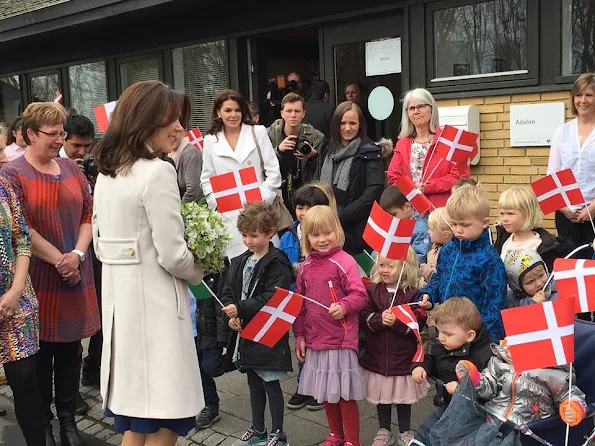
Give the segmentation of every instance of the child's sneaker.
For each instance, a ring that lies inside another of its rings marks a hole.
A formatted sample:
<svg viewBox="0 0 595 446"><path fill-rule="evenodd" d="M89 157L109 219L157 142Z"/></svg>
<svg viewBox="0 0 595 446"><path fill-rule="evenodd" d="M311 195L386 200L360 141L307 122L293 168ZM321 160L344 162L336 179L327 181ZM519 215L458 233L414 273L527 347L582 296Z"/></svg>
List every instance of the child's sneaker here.
<svg viewBox="0 0 595 446"><path fill-rule="evenodd" d="M409 430L400 434L400 437L402 441L402 444L406 446L409 445L414 438L415 434L415 432L411 430Z"/></svg>
<svg viewBox="0 0 595 446"><path fill-rule="evenodd" d="M267 444L268 436L267 431L262 432L256 431L252 425L251 427L246 430L239 439L233 442L231 446L248 446L263 445L263 446Z"/></svg>
<svg viewBox="0 0 595 446"><path fill-rule="evenodd" d="M381 428L377 433L376 437L374 439L374 443L373 441L372 446L382 446L393 445L395 441L395 439L392 433L388 430L384 428Z"/></svg>
<svg viewBox="0 0 595 446"><path fill-rule="evenodd" d="M334 433L330 433L323 444L323 446L343 446L344 440L337 437Z"/></svg>
<svg viewBox="0 0 595 446"><path fill-rule="evenodd" d="M266 443L266 446L289 446L285 433L279 430L275 431L270 434Z"/></svg>

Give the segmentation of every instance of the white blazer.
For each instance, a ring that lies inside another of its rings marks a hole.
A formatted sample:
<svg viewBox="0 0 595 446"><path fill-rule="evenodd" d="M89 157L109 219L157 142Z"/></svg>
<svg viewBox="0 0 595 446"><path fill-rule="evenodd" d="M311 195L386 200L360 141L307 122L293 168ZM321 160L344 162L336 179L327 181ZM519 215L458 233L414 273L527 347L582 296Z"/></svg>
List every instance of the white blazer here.
<svg viewBox="0 0 595 446"><path fill-rule="evenodd" d="M264 161L264 176L263 174L261 162L252 132L252 126L242 123L239 140L234 151L227 141L224 132L220 131L217 135L207 135L204 140L203 164L201 176L201 186L210 208L216 209L216 202L209 179L213 176L230 172L253 165L255 169L261 192L264 201L271 202L275 200L277 190L281 185L281 177L279 163L276 155L264 126L254 126L256 137L259 143ZM241 235L237 229L237 218L240 211L233 211L222 214L229 232L233 236L226 255L231 259L243 253L247 249L242 242Z"/></svg>
<svg viewBox="0 0 595 446"><path fill-rule="evenodd" d="M101 374L101 394L104 406L116 414L142 418L161 418L172 419L192 417L199 413L205 405L192 328L186 280L197 285L202 279L203 271L195 266L193 257L186 245L176 173L172 165L160 159L144 160L134 162L130 174L113 177L99 175L95 188L93 216L93 239L96 255L103 264L102 277L102 300L103 344Z"/></svg>

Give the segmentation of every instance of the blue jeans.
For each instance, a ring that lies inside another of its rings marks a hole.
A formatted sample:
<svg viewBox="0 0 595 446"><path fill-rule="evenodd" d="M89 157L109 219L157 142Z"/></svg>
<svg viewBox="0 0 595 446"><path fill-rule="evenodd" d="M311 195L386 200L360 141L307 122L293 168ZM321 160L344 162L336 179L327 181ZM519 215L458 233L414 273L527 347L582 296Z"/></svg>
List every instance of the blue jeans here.
<svg viewBox="0 0 595 446"><path fill-rule="evenodd" d="M206 406L212 409L218 409L220 400L217 393L216 384L214 378L223 374L222 369L222 348L213 348L211 349L205 349L198 352L199 364L200 372Z"/></svg>
<svg viewBox="0 0 595 446"><path fill-rule="evenodd" d="M430 413L425 417L414 438L420 443L414 443L415 444L422 444L426 446L431 446L430 433L432 428L440 419L444 413L448 405L443 405Z"/></svg>

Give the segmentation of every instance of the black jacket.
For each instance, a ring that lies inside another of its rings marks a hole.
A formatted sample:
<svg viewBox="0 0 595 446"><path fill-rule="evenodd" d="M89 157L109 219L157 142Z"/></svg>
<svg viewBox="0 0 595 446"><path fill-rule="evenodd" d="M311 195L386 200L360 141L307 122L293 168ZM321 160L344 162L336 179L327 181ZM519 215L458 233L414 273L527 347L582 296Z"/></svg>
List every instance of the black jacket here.
<svg viewBox="0 0 595 446"><path fill-rule="evenodd" d="M351 166L349 184L347 191L342 191L333 186L340 220L344 230L346 239L343 249L351 255L360 253L365 249L369 249L362 237L366 224L374 202L379 200L386 183L383 162L381 158L381 148L365 137L354 158ZM320 158L317 178L320 178L320 171L326 155Z"/></svg>
<svg viewBox="0 0 595 446"><path fill-rule="evenodd" d="M427 376L437 378L445 383L453 381L458 381L455 370L457 363L462 360L470 360L480 372L486 367L489 360L493 355L490 345L492 341L486 326L482 325L478 335L472 342L464 344L457 350L450 351L444 348L435 338L429 346L428 352L425 356L423 363L413 363L411 368L412 372L416 367L421 366L426 370ZM452 396L444 390L441 403L448 404Z"/></svg>
<svg viewBox="0 0 595 446"><path fill-rule="evenodd" d="M536 228L532 230L539 235L542 241L537 250L537 253L541 256L547 267L549 272L553 272L553 265L556 258L562 258L571 252L575 248L570 241L559 237L555 237L546 230L542 228ZM496 240L494 243L494 247L499 254L501 254L504 243L512 234L507 232L501 225L496 225Z"/></svg>
<svg viewBox="0 0 595 446"><path fill-rule="evenodd" d="M305 109L306 113L304 121L312 125L313 127L321 132L328 138L330 133L330 126L335 108L333 105L320 99L310 98L305 104Z"/></svg>
<svg viewBox="0 0 595 446"><path fill-rule="evenodd" d="M231 260L225 287L220 298L225 305L235 304L244 328L269 300L275 292L277 287L289 289L293 280L292 267L286 255L271 244L269 252L257 263L249 286L248 299L241 301L244 266L252 253L248 251ZM273 348L241 338L240 338L238 359L235 365L239 370L256 369L276 371L292 371L290 343L288 332ZM234 331L229 344L228 351L233 352L236 344L237 332Z"/></svg>
<svg viewBox="0 0 595 446"><path fill-rule="evenodd" d="M214 299L210 298L208 299L201 299L197 301L197 347L199 351L206 349L210 349L227 346L229 339L231 330L228 325L228 321L225 315L221 310L220 306ZM221 295L224 285L224 279L227 275L227 268L222 274L216 273L205 276L204 280L207 285L217 296Z"/></svg>

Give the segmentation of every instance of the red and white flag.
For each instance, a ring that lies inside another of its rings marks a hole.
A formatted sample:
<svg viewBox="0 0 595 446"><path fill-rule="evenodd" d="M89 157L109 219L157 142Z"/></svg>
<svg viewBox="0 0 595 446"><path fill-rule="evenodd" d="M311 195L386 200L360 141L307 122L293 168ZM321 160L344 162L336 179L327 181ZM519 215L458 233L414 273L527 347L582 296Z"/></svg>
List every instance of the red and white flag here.
<svg viewBox="0 0 595 446"><path fill-rule="evenodd" d="M417 318L409 305L398 305L391 308L397 319L406 325L416 336L418 344L416 353L411 361L415 363L419 362L423 362L424 358L424 354L421 336L420 335L419 324Z"/></svg>
<svg viewBox="0 0 595 446"><path fill-rule="evenodd" d="M545 215L565 207L580 206L585 205L585 200L574 175L571 169L566 169L546 176L532 183L531 186L534 191L540 206Z"/></svg>
<svg viewBox="0 0 595 446"><path fill-rule="evenodd" d="M108 128L110 119L113 112L116 106L117 101L113 101L106 104L94 107L94 112L97 124L98 132L105 132Z"/></svg>
<svg viewBox="0 0 595 446"><path fill-rule="evenodd" d="M397 180L396 185L399 189L405 196L407 200L411 203L419 214L422 214L426 212L431 209L432 205L428 198L421 192L421 190L414 185L412 179L407 176L403 175Z"/></svg>
<svg viewBox="0 0 595 446"><path fill-rule="evenodd" d="M188 137L192 145L201 151L203 151L204 143L204 139L200 130L197 126L186 133L186 137Z"/></svg>
<svg viewBox="0 0 595 446"><path fill-rule="evenodd" d="M440 134L435 151L446 160L459 164L467 164L472 156L477 153L477 144L478 134L453 127L449 125L445 125Z"/></svg>
<svg viewBox="0 0 595 446"><path fill-rule="evenodd" d="M393 260L405 260L412 236L415 223L415 219L405 220L401 220L384 211L375 201L363 234L363 238L370 247L386 258Z"/></svg>
<svg viewBox="0 0 595 446"><path fill-rule="evenodd" d="M582 259L564 259L560 258L555 260L554 265L554 278L556 285L558 296L562 299L566 298L573 299L574 303L574 312L577 313L595 311L595 261Z"/></svg>
<svg viewBox="0 0 595 446"><path fill-rule="evenodd" d="M524 371L568 364L574 361L574 303L569 299L559 299L555 301L514 308L501 311L508 344L515 372L519 374Z"/></svg>
<svg viewBox="0 0 595 446"><path fill-rule="evenodd" d="M61 91L57 90L56 93L54 101L55 103L59 103L62 104L63 96L61 92Z"/></svg>
<svg viewBox="0 0 595 446"><path fill-rule="evenodd" d="M250 166L242 169L211 177L210 181L217 204L218 211L222 213L237 210L242 208L246 202L262 202L263 200L260 189L254 166Z"/></svg>
<svg viewBox="0 0 595 446"><path fill-rule="evenodd" d="M303 298L300 294L289 291L281 288L277 288L276 292L240 333L241 337L273 348L279 341L289 330L298 316L302 306Z"/></svg>

